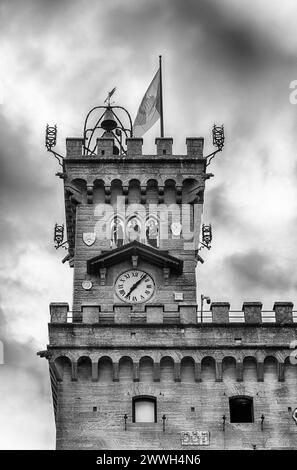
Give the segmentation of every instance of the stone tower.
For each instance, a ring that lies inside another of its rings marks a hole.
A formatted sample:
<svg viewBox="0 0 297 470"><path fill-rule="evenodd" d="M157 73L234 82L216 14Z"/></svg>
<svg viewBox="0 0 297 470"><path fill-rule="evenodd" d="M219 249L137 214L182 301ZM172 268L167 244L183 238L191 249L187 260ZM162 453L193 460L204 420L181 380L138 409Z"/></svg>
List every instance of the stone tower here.
<svg viewBox="0 0 297 470"><path fill-rule="evenodd" d="M38 354L48 359L50 372L57 436L57 449L188 449L295 448L297 440L297 375L290 345L297 337L291 303L275 303L270 324L264 321L261 302L244 302L242 313L232 314L228 303L211 303L211 317L201 323L197 321L195 265L199 262L198 246L205 182L211 176L206 167L207 161L203 154L203 138L187 138L185 155L173 155L171 138L157 138L155 155L142 155L142 138L127 138L127 153L116 153L114 139L107 134L98 139L92 155L84 155L82 138L69 138L66 142L67 153L60 176L64 180L67 233L69 246L68 259L74 270L73 304L71 312L67 303L52 303L50 307L49 344L47 350Z"/></svg>

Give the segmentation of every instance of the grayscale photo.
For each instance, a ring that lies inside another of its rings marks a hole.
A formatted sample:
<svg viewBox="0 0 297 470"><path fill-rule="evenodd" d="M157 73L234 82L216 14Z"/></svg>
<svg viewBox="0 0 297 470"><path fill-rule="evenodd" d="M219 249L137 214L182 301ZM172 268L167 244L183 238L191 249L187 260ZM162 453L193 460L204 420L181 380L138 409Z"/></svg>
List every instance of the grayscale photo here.
<svg viewBox="0 0 297 470"><path fill-rule="evenodd" d="M277 2L259 0L0 0L0 97L1 191L0 390L0 451L17 452L27 465L60 464L127 468L142 465L208 465L221 455L222 466L243 457L247 464L256 464L262 454L267 464L283 460L297 450L297 178L297 4L292 0Z"/></svg>

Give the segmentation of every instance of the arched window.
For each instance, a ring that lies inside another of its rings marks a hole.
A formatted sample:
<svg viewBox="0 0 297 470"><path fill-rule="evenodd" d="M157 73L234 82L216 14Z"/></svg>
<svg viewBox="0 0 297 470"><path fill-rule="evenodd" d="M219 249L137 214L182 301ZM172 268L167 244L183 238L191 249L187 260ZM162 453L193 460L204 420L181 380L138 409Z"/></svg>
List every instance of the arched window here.
<svg viewBox="0 0 297 470"><path fill-rule="evenodd" d="M159 246L159 225L158 220L155 216L150 216L146 221L145 225L145 229L146 243L156 248L160 247Z"/></svg>
<svg viewBox="0 0 297 470"><path fill-rule="evenodd" d="M116 248L122 246L124 242L124 225L121 219L117 216L115 216L112 221L111 224L110 235L111 233L111 248Z"/></svg>
<svg viewBox="0 0 297 470"><path fill-rule="evenodd" d="M238 396L229 398L230 416L230 423L250 423L254 422L253 403L253 398L246 396Z"/></svg>
<svg viewBox="0 0 297 470"><path fill-rule="evenodd" d="M153 423L157 422L157 405L156 398L151 396L138 396L133 398L132 403L132 419L134 423L140 422Z"/></svg>
<svg viewBox="0 0 297 470"><path fill-rule="evenodd" d="M140 241L141 235L141 224L139 219L137 216L133 216L128 219L126 226L126 233L128 241L129 242L135 241Z"/></svg>

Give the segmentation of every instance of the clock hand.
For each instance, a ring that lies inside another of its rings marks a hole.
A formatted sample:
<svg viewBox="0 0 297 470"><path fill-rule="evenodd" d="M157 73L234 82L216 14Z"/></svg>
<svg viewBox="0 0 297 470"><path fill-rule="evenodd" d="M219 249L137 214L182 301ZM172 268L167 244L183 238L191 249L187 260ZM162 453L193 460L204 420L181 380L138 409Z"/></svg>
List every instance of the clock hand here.
<svg viewBox="0 0 297 470"><path fill-rule="evenodd" d="M127 299L133 291L141 282L146 276L146 274L145 274L137 281L135 281L137 282L133 284L129 291L125 296Z"/></svg>

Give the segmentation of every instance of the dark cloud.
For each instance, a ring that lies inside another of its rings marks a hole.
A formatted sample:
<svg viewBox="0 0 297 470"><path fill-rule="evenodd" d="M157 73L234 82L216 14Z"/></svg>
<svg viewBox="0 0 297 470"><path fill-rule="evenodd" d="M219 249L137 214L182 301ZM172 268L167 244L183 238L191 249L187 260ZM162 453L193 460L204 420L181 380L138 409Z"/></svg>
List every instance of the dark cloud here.
<svg viewBox="0 0 297 470"><path fill-rule="evenodd" d="M44 373L44 364L41 364L40 358L36 355L37 351L37 343L32 339L23 343L14 339L14 333L7 318L1 308L0 311L0 339L3 343L4 347L4 365L0 366L0 379L1 377L1 373L5 368L5 371L16 375L24 372L33 380L41 399L50 395L48 394L49 388L49 383L48 379Z"/></svg>
<svg viewBox="0 0 297 470"><path fill-rule="evenodd" d="M28 34L33 34L41 30L46 31L50 28L57 27L59 23L62 25L67 20L67 16L74 10L80 2L76 0L26 0L26 4L21 0L1 0L1 11L2 15L1 28L7 32L17 32L25 35ZM8 17L11 21L6 21Z"/></svg>
<svg viewBox="0 0 297 470"><path fill-rule="evenodd" d="M185 35L191 38L190 43L192 47L193 57L195 48L199 47L199 53L210 55L209 60L215 59L221 67L223 63L227 67L231 67L241 74L255 75L261 69L266 69L268 64L272 64L274 59L277 54L277 46L269 35L262 29L257 28L256 23L252 24L246 18L235 16L231 9L226 8L222 2L205 0L196 1L194 0L188 0L181 2L175 0L169 3L169 8L172 7L172 17L178 26L178 32L184 31ZM198 53L195 59L199 62Z"/></svg>
<svg viewBox="0 0 297 470"><path fill-rule="evenodd" d="M169 55L176 60L179 59L183 63L188 63L187 70L192 71L193 65L201 67L206 59L214 66L228 68L244 76L245 80L256 74L261 70L267 71L268 64L275 66L275 59L281 55L268 27L265 31L244 17L235 16L231 9L226 8L222 2L209 0L166 0L161 3L157 1L141 2L134 2L129 5L116 3L113 11L105 23L105 30L112 45L121 40L125 41L126 47L130 47L131 53L136 54L137 62L146 62L152 51L159 47L161 53L163 47L168 48ZM112 34L108 35L111 30Z"/></svg>
<svg viewBox="0 0 297 470"><path fill-rule="evenodd" d="M273 294L273 291L285 291L292 287L294 280L292 276L292 269L285 269L280 265L278 264L277 260L267 255L254 250L246 252L233 254L225 258L224 262L230 273L230 277L233 283L241 289L245 289L248 293L254 290L261 290L265 291L270 289Z"/></svg>
<svg viewBox="0 0 297 470"><path fill-rule="evenodd" d="M221 184L213 189L208 190L208 185L206 190L207 206L207 216L210 220L212 224L222 228L228 228L237 218L231 203L229 202L227 197L225 185Z"/></svg>
<svg viewBox="0 0 297 470"><path fill-rule="evenodd" d="M19 126L17 122L11 123L0 113L0 140L2 144L0 151L0 208L1 212L0 225L1 236L0 241L0 248L9 248L5 252L5 257L13 258L15 262L19 255L25 251L29 243L40 243L48 245L48 240L51 236L52 226L48 225L53 213L59 214L63 205L62 201L58 199L57 188L58 181L54 179L48 167L43 164L42 159L49 158L41 145L36 159L36 146L32 144L32 135L28 120Z"/></svg>

